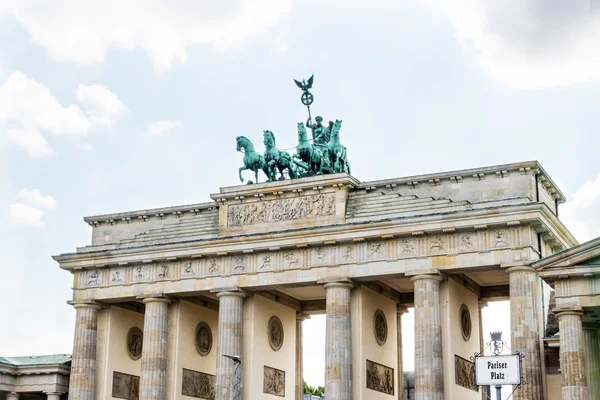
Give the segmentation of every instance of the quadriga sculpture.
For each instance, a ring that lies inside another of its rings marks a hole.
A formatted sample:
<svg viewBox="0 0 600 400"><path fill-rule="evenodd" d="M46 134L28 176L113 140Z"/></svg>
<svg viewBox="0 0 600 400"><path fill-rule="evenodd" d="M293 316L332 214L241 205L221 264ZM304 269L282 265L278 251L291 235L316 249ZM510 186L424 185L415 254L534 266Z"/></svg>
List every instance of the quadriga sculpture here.
<svg viewBox="0 0 600 400"><path fill-rule="evenodd" d="M333 173L348 172L346 173L350 174L350 166L347 157L346 147L341 144L339 137L339 132L342 124L342 120L336 120L331 131L331 136L328 145L328 150Z"/></svg>
<svg viewBox="0 0 600 400"><path fill-rule="evenodd" d="M269 176L266 162L263 156L256 152L252 143L249 139L243 136L238 136L236 139L236 149L239 153L243 148L244 156L243 161L245 165L239 168L239 178L241 182L245 182L242 176L242 171L247 170L252 170L255 174L255 182L258 182L258 171L262 169L265 175Z"/></svg>
<svg viewBox="0 0 600 400"><path fill-rule="evenodd" d="M297 125L298 131L298 144L294 158L298 158L304 163L303 167L307 170L309 176L316 175L322 173L322 164L323 152L316 146L312 146L309 141L307 132L303 123L299 122Z"/></svg>
<svg viewBox="0 0 600 400"><path fill-rule="evenodd" d="M276 148L276 140L274 135L271 131L267 130L263 132L263 142L265 146L264 159L267 164L267 173L268 181L275 181L277 178L277 170L280 174L280 180L286 179L283 172L286 168L291 179L295 178L296 176L294 168L293 160L290 154L284 151L282 151Z"/></svg>

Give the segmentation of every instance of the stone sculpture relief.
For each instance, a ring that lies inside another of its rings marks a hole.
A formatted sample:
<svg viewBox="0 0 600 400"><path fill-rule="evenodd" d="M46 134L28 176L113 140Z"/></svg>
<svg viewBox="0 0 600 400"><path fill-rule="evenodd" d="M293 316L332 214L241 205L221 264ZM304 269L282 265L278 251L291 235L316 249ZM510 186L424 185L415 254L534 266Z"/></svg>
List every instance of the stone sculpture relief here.
<svg viewBox="0 0 600 400"><path fill-rule="evenodd" d="M184 275L192 275L193 273L192 265L191 261L187 261L183 263L183 271Z"/></svg>
<svg viewBox="0 0 600 400"><path fill-rule="evenodd" d="M264 373L263 392L267 394L271 394L276 396L285 397L285 371L280 370L266 366L264 366Z"/></svg>
<svg viewBox="0 0 600 400"><path fill-rule="evenodd" d="M279 222L314 217L334 215L336 211L335 194L323 194L274 200L247 204L233 205L229 205L227 213L227 226L244 226L263 223Z"/></svg>
<svg viewBox="0 0 600 400"><path fill-rule="evenodd" d="M88 278L87 286L93 286L98 285L99 273L99 271L98 270L94 270L89 273Z"/></svg>
<svg viewBox="0 0 600 400"><path fill-rule="evenodd" d="M161 279L165 279L169 277L169 266L165 264L161 264L158 269L159 270L158 277Z"/></svg>
<svg viewBox="0 0 600 400"><path fill-rule="evenodd" d="M127 351L131 359L136 360L140 359L142 354L143 340L143 334L142 330L136 327L132 327L128 332L127 337Z"/></svg>
<svg viewBox="0 0 600 400"><path fill-rule="evenodd" d="M367 381L366 384L366 388L390 395L394 395L394 370L388 367L366 359Z"/></svg>
<svg viewBox="0 0 600 400"><path fill-rule="evenodd" d="M268 337L270 345L274 351L278 351L282 346L284 338L284 332L281 320L276 316L272 316L268 323Z"/></svg>
<svg viewBox="0 0 600 400"><path fill-rule="evenodd" d="M196 371L190 370L184 368L182 376L182 395L207 400L215 400L215 386L216 376Z"/></svg>
<svg viewBox="0 0 600 400"><path fill-rule="evenodd" d="M460 310L460 321L461 331L464 341L468 341L470 338L472 330L472 326L470 313L468 307L464 304L462 304Z"/></svg>
<svg viewBox="0 0 600 400"><path fill-rule="evenodd" d="M502 231L497 231L494 238L494 242L493 247L506 247L510 245L509 241L504 232Z"/></svg>
<svg viewBox="0 0 600 400"><path fill-rule="evenodd" d="M139 400L139 387L140 377L138 376L131 375L118 372L114 371L113 374L112 397L117 398L129 400Z"/></svg>
<svg viewBox="0 0 600 400"><path fill-rule="evenodd" d="M302 267L321 266L331 261L333 255L338 254L337 263L347 264L372 260L391 259L426 256L429 252L434 255L441 254L455 248L460 251L504 251L511 246L521 246L520 235L517 228L513 240L510 232L503 230L484 231L480 233L490 240L482 240L474 233L465 232L435 236L430 239L400 238L355 244L346 244L321 245L310 250L311 257L305 257L304 250L290 249L275 249L268 253L262 253L255 256L246 256L242 254L218 255L210 254L198 261L189 259L173 262L163 262L156 264L137 264L131 267L114 267L107 269L107 277L103 279L100 268L78 271L77 287L96 287L104 284L117 285L177 278L187 279L191 277L202 277L221 273L224 266L228 266L231 259L231 271L244 272L248 271L261 272L277 269L294 269Z"/></svg>
<svg viewBox="0 0 600 400"><path fill-rule="evenodd" d="M195 342L198 353L202 356L207 356L210 352L212 348L213 339L211 330L208 324L204 322L200 322L196 329Z"/></svg>
<svg viewBox="0 0 600 400"><path fill-rule="evenodd" d="M445 246L443 238L441 236L437 236L430 244L430 250L436 252L441 252L445 250Z"/></svg>
<svg viewBox="0 0 600 400"><path fill-rule="evenodd" d="M261 266L260 264L260 269L267 268L271 269L271 257L270 255L266 255L262 257Z"/></svg>
<svg viewBox="0 0 600 400"><path fill-rule="evenodd" d="M376 310L374 318L374 332L377 343L381 346L383 346L387 340L388 330L387 321L385 315L382 310Z"/></svg>
<svg viewBox="0 0 600 400"><path fill-rule="evenodd" d="M455 383L460 386L474 391L478 391L478 388L475 384L475 372L474 363L459 356L455 355Z"/></svg>
<svg viewBox="0 0 600 400"><path fill-rule="evenodd" d="M460 239L459 250L464 251L472 250L474 246L472 238L472 234L463 234L465 235L461 235Z"/></svg>
<svg viewBox="0 0 600 400"><path fill-rule="evenodd" d="M411 255L414 253L415 248L413 244L409 241L405 239L399 241L400 251L400 255L404 256Z"/></svg>

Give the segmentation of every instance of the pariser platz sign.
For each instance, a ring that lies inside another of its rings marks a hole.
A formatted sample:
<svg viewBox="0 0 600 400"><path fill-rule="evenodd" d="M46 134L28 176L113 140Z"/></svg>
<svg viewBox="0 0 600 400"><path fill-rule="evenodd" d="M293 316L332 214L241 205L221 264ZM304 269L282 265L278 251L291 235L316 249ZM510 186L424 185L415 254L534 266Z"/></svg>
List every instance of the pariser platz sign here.
<svg viewBox="0 0 600 400"><path fill-rule="evenodd" d="M479 356L475 357L475 370L476 386L482 386L513 385L521 385L521 357L518 353L512 355Z"/></svg>

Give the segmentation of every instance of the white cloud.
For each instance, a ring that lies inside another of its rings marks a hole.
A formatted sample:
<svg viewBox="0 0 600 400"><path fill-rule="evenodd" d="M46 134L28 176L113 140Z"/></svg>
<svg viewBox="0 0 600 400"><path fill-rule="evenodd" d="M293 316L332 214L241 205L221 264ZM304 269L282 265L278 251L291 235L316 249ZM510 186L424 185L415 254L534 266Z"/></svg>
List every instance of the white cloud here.
<svg viewBox="0 0 600 400"><path fill-rule="evenodd" d="M0 5L0 13L12 15L26 27L33 42L45 48L50 56L57 61L84 63L103 63L106 52L113 47L126 50L141 48L147 52L157 71L169 69L174 61L185 62L188 57L187 48L196 44L208 44L221 51L238 46L248 38L276 25L289 13L291 0L228 0L210 1L182 0L175 2L164 0L106 0L101 2L74 0L50 0L42 2L31 0L7 1Z"/></svg>
<svg viewBox="0 0 600 400"><path fill-rule="evenodd" d="M459 38L467 50L473 52L477 64L497 82L513 88L528 89L576 84L600 80L600 20L598 13L597 0L572 0L566 1L524 0L482 1L460 0L439 0Z"/></svg>
<svg viewBox="0 0 600 400"><path fill-rule="evenodd" d="M100 125L111 125L115 117L128 110L121 100L114 93L100 85L93 84L89 86L83 85L79 85L76 92L77 100L85 109L87 114L93 123Z"/></svg>
<svg viewBox="0 0 600 400"><path fill-rule="evenodd" d="M47 157L57 154L49 145L45 139L37 130L17 129L11 129L6 132L8 138L15 144L25 150L30 157Z"/></svg>
<svg viewBox="0 0 600 400"><path fill-rule="evenodd" d="M559 216L578 240L582 242L590 240L596 237L600 236L600 175L593 181L588 180L584 183L559 210Z"/></svg>
<svg viewBox="0 0 600 400"><path fill-rule="evenodd" d="M57 201L53 197L49 195L45 196L37 189L31 189L23 188L19 193L19 199L32 206L38 206L49 209L54 209L58 205Z"/></svg>
<svg viewBox="0 0 600 400"><path fill-rule="evenodd" d="M87 143L77 143L76 146L78 148L85 151L89 151L93 150L93 146L91 144Z"/></svg>
<svg viewBox="0 0 600 400"><path fill-rule="evenodd" d="M171 133L173 129L181 126L181 122L179 121L160 120L151 124L149 128L149 136L165 136Z"/></svg>
<svg viewBox="0 0 600 400"><path fill-rule="evenodd" d="M20 203L13 203L9 205L10 218L12 222L17 224L38 227L43 227L44 223L42 219L44 212L43 210Z"/></svg>
<svg viewBox="0 0 600 400"><path fill-rule="evenodd" d="M47 87L18 71L12 73L0 88L0 118L17 126L7 131L7 136L13 143L22 148L32 157L45 157L56 154L42 134L49 133L56 136L78 137L85 136L99 125L110 125L116 116L124 112L126 108L116 95L104 87L97 85L86 86L81 84L76 91L78 100L85 109L86 113L75 103L64 108Z"/></svg>

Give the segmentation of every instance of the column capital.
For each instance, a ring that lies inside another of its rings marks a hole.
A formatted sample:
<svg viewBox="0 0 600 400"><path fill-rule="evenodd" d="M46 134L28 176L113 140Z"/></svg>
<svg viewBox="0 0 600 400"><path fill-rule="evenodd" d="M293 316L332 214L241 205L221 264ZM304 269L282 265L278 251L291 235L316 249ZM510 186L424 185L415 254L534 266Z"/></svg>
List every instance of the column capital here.
<svg viewBox="0 0 600 400"><path fill-rule="evenodd" d="M479 300L478 302L478 306L481 311L484 308L488 306L488 302L487 301Z"/></svg>
<svg viewBox="0 0 600 400"><path fill-rule="evenodd" d="M419 275L416 275L409 278L413 282L421 280L432 280L440 282L444 279L441 275L437 274L423 274Z"/></svg>
<svg viewBox="0 0 600 400"><path fill-rule="evenodd" d="M345 280L341 280L333 281L329 280L325 281L319 281L318 284L322 284L325 289L327 290L333 288L346 288L350 289L354 288L354 285L350 280L346 279Z"/></svg>
<svg viewBox="0 0 600 400"><path fill-rule="evenodd" d="M582 309L574 308L566 309L568 308L556 308L552 310L557 316L559 318L565 316L577 316L581 318L584 314Z"/></svg>
<svg viewBox="0 0 600 400"><path fill-rule="evenodd" d="M215 295L219 298L226 296L235 297L245 298L247 296L245 292L239 291L229 290L226 290L222 291L218 291Z"/></svg>
<svg viewBox="0 0 600 400"><path fill-rule="evenodd" d="M532 267L528 265L518 265L520 266L515 266L507 268L506 271L507 274L519 273L532 273L537 274L537 271Z"/></svg>
<svg viewBox="0 0 600 400"><path fill-rule="evenodd" d="M296 321L301 322L303 321L311 318L309 314L302 312L297 312L296 315Z"/></svg>
<svg viewBox="0 0 600 400"><path fill-rule="evenodd" d="M68 304L74 307L75 309L84 308L99 310L103 307L102 306L96 302L92 300L89 300L85 301L67 301L67 305Z"/></svg>
<svg viewBox="0 0 600 400"><path fill-rule="evenodd" d="M396 311L398 316L400 316L406 313L408 313L408 308L403 305L399 304L396 304Z"/></svg>

